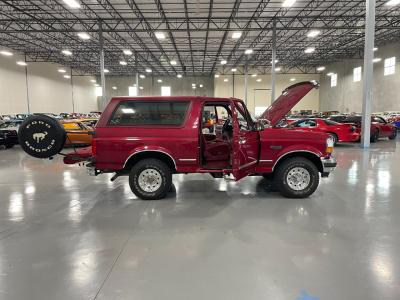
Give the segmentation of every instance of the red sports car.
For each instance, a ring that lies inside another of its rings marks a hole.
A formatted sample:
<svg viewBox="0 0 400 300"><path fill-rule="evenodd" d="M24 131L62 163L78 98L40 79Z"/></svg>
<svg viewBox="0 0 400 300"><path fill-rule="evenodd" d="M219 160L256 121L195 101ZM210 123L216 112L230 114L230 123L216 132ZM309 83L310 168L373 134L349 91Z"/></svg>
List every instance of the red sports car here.
<svg viewBox="0 0 400 300"><path fill-rule="evenodd" d="M294 122L288 126L296 129L309 131L322 132L329 134L334 140L335 144L338 142L352 142L360 140L360 134L357 130L356 126L352 124L343 124L332 121L327 119L317 118L307 118Z"/></svg>

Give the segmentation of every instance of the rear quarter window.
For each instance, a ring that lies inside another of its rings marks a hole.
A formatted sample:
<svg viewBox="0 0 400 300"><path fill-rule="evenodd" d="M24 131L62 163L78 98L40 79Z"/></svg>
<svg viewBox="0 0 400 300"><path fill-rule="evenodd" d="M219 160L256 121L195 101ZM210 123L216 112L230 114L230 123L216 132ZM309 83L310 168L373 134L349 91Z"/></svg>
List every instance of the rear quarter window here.
<svg viewBox="0 0 400 300"><path fill-rule="evenodd" d="M182 125L185 119L190 101L124 101L119 104L109 120L109 125L114 126L130 126L153 125L162 125L177 126Z"/></svg>

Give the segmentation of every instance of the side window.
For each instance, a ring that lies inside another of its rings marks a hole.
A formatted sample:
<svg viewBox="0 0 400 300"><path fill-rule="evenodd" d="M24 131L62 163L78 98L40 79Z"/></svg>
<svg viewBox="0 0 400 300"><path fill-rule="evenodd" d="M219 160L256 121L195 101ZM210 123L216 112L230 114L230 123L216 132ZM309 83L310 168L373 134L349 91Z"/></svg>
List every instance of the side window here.
<svg viewBox="0 0 400 300"><path fill-rule="evenodd" d="M244 115L241 111L240 109L237 109L238 114L238 118L239 128L241 130L251 130L250 126L249 125L247 120Z"/></svg>
<svg viewBox="0 0 400 300"><path fill-rule="evenodd" d="M229 116L229 114L226 108L222 106L217 106L216 109L217 113L218 123L223 123Z"/></svg>
<svg viewBox="0 0 400 300"><path fill-rule="evenodd" d="M296 127L308 127L308 125L307 120L305 120L303 121L297 122L293 125Z"/></svg>
<svg viewBox="0 0 400 300"><path fill-rule="evenodd" d="M205 105L203 110L202 121L203 126L206 125L212 125L216 123L217 121L217 117L215 113L215 106L207 105Z"/></svg>
<svg viewBox="0 0 400 300"><path fill-rule="evenodd" d="M177 126L183 124L189 103L189 101L148 101L144 102L136 101L126 101L120 103L114 112L109 122L110 125L128 126L143 125L170 125Z"/></svg>

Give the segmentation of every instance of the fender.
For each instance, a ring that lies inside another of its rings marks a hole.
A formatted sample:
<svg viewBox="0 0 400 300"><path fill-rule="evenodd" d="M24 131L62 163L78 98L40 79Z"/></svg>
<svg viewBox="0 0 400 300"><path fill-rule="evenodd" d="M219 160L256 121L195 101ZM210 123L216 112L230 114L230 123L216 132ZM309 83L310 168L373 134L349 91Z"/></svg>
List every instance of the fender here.
<svg viewBox="0 0 400 300"><path fill-rule="evenodd" d="M288 147L284 149L279 153L278 158L275 162L272 168L272 172L278 163L278 162L286 156L293 153L297 153L306 152L315 155L318 159L322 157L324 155L319 150L314 147L306 145L298 145L294 146Z"/></svg>
<svg viewBox="0 0 400 300"><path fill-rule="evenodd" d="M168 155L172 160L174 164L175 168L176 171L177 169L177 165L172 153L163 147L157 146L141 146L134 149L133 149L125 161L123 167L125 168L126 165L130 158L139 153L148 152L159 152Z"/></svg>

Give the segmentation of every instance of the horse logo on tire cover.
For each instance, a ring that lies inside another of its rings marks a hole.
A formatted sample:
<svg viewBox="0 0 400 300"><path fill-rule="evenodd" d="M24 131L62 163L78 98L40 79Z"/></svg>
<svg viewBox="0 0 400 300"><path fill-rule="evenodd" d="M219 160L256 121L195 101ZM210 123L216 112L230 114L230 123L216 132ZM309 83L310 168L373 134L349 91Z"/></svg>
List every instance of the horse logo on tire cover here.
<svg viewBox="0 0 400 300"><path fill-rule="evenodd" d="M34 133L32 137L33 137L33 138L36 142L37 143L38 143L43 140L44 140L48 133L47 131L43 131L45 132Z"/></svg>

